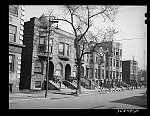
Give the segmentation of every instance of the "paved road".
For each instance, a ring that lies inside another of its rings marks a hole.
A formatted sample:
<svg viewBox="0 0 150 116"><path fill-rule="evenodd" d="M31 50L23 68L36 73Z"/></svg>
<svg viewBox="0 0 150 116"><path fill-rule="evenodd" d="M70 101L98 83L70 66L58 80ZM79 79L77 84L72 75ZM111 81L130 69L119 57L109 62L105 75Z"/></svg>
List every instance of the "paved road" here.
<svg viewBox="0 0 150 116"><path fill-rule="evenodd" d="M104 94L96 94L86 95L78 97L74 96L70 96L64 95L64 98L62 99L56 97L56 94L51 94L51 97L47 98L41 98L26 100L17 100L9 103L9 109L147 109L147 96L145 96L145 89L138 89L136 90L127 90L123 92L116 92Z"/></svg>

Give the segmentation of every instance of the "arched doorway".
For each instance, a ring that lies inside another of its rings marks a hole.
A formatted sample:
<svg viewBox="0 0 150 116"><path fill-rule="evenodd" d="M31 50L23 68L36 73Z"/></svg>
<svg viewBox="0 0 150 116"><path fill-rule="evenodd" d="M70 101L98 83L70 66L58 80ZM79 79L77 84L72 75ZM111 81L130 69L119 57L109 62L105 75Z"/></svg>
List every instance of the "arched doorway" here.
<svg viewBox="0 0 150 116"><path fill-rule="evenodd" d="M65 68L65 80L69 80L71 75L71 67L68 63Z"/></svg>
<svg viewBox="0 0 150 116"><path fill-rule="evenodd" d="M52 61L50 61L49 64L49 78L48 76L49 80L52 80L54 75L54 66Z"/></svg>

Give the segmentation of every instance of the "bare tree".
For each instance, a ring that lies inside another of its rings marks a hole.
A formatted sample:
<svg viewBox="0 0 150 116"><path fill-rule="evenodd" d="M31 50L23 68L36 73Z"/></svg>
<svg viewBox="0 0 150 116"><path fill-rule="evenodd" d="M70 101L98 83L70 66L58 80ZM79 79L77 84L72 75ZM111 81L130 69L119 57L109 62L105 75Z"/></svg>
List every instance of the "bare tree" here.
<svg viewBox="0 0 150 116"><path fill-rule="evenodd" d="M119 6L104 5L106 6L96 5L67 5L63 6L65 14L65 16L61 18L56 18L55 20L65 21L66 22L70 24L73 30L73 32L75 36L74 42L74 46L76 50L76 54L77 62L76 61L77 69L77 97L81 92L80 82L81 74L81 60L84 54L92 53L92 50L91 51L87 51L87 46L89 44L87 38L90 35L92 37L92 32L91 34L88 32L90 28L91 27L93 26L93 22L94 18L98 17L99 16L103 17L104 20L108 19L113 22L118 11ZM106 39L108 33L105 33L103 39ZM112 30L109 32L109 36L111 36L110 32L113 34ZM95 38L97 42L98 39L99 38ZM94 35L93 35L94 38L96 36ZM87 44L86 46L85 44L86 42ZM92 47L93 51L94 49ZM95 46L96 48L96 43ZM67 17L68 16L70 17Z"/></svg>

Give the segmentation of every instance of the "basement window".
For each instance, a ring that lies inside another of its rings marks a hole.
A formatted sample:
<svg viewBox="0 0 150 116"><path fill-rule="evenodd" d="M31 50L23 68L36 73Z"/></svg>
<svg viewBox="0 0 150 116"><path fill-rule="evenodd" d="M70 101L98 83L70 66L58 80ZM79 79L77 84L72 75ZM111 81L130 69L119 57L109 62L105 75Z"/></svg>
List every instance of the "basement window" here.
<svg viewBox="0 0 150 116"><path fill-rule="evenodd" d="M41 81L35 81L35 88L41 88Z"/></svg>

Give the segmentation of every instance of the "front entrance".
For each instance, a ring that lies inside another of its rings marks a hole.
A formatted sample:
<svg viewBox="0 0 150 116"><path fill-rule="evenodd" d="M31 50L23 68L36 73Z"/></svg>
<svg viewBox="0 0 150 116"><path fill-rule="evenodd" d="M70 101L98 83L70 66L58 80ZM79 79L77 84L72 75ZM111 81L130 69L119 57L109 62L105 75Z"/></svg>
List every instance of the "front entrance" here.
<svg viewBox="0 0 150 116"><path fill-rule="evenodd" d="M71 67L68 63L65 68L65 80L69 80L71 76Z"/></svg>
<svg viewBox="0 0 150 116"><path fill-rule="evenodd" d="M48 80L53 80L54 72L54 66L52 61L49 61L49 73ZM43 88L46 89L46 80L45 80L43 84L44 84ZM47 79L47 65L46 67L46 77ZM48 89L50 89L51 88L49 83L48 85Z"/></svg>
<svg viewBox="0 0 150 116"><path fill-rule="evenodd" d="M48 76L49 80L52 80L54 75L54 66L52 61L50 61L49 64L49 78Z"/></svg>

